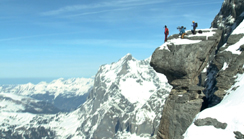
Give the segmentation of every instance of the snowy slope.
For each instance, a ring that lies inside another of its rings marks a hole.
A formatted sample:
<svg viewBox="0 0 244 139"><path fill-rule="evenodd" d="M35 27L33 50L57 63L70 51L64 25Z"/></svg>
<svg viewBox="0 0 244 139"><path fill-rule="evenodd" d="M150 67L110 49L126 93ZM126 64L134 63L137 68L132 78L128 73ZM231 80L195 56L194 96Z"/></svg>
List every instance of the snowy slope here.
<svg viewBox="0 0 244 139"><path fill-rule="evenodd" d="M46 101L53 104L60 109L68 112L73 110L75 109L80 105L84 103L89 93L89 92L92 88L94 83L94 79L92 78L78 78L68 79L66 80L62 78L60 78L49 83L43 82L41 82L35 85L30 83L26 84L18 85L4 85L0 86L0 92L15 94L24 96L28 96L38 100Z"/></svg>
<svg viewBox="0 0 244 139"><path fill-rule="evenodd" d="M225 51L228 51L232 53L232 54L236 54L240 55L241 53L240 49L239 51L240 45L241 47L244 43L244 35L238 42L228 47ZM242 22L232 33L232 35L244 34L244 22ZM244 11L243 13L243 18L244 16Z"/></svg>
<svg viewBox="0 0 244 139"><path fill-rule="evenodd" d="M36 115L28 113L14 113L6 112L0 114L0 121L5 126L0 126L0 131L6 131L5 134L11 136L7 131L10 133L16 133L16 127L18 127L18 133L30 136L33 134L25 131L32 129L39 133L41 131L47 133L45 137L51 137L50 133L55 133L55 138L67 138L78 139L83 138L85 139L100 138L149 138L153 135L156 135L157 130L160 120L164 102L169 93L171 86L169 86L164 75L156 73L149 64L151 58L144 60L136 60L129 54L128 54L117 62L110 64L102 65L99 69L94 80L94 85L90 92L87 101L76 110L69 113L61 113L54 115Z"/></svg>
<svg viewBox="0 0 244 139"><path fill-rule="evenodd" d="M23 105L19 105L19 104L13 102L21 102L22 98L23 99L25 98L17 95L6 93L0 93L0 111L3 112L14 112L23 111L25 109Z"/></svg>
<svg viewBox="0 0 244 139"><path fill-rule="evenodd" d="M34 113L51 114L56 113L60 111L59 109L48 103L42 101L36 100L32 98L24 96L14 94L10 93L0 93L0 111L1 113L6 112L14 113L17 112L27 112Z"/></svg>
<svg viewBox="0 0 244 139"><path fill-rule="evenodd" d="M149 136L148 135L154 134L153 128L158 126L161 115L162 106L164 102L164 98L168 96L169 91L171 88L167 83L167 81L164 75L158 74L149 66L150 59L140 61L135 59L129 54L119 60L118 62L101 66L95 78L94 87L90 94L89 98L80 109L80 113L85 113L78 119L83 119L80 129L74 134L82 134L89 138L118 138L125 133Z"/></svg>
<svg viewBox="0 0 244 139"><path fill-rule="evenodd" d="M213 126L199 126L199 127L194 124L191 125L188 129L185 134L185 139L207 139L205 138L212 139L218 138L225 139L236 139L235 136L234 131L238 131L244 134L244 110L243 112L244 104L244 92L243 94L244 86L244 74L240 75L237 75L238 78L236 79L237 83L229 90L227 91L228 93L222 101L221 103L216 106L212 108L206 109L196 116L196 119L203 119L209 117L217 119L219 122L228 124L226 125L228 126L224 129L218 129ZM235 88L238 87L236 90L232 88Z"/></svg>
<svg viewBox="0 0 244 139"><path fill-rule="evenodd" d="M243 112L244 104L244 92L243 94L244 86L244 74L238 74L236 75L235 84L228 90L226 90L227 93L223 100L217 105L211 108L206 109L198 114L192 124L188 129L185 134L185 139L207 139L205 138L213 139L217 138L226 139L236 139L235 136L237 136L233 133L237 131L240 133L244 134L244 110ZM244 20L232 33L231 35L237 35L243 34L243 36L239 41L234 44L229 46L228 48L223 51L226 51L230 52L233 54L240 55L242 51L238 50L240 46L244 44ZM212 125L196 126L195 121L199 120L200 119L207 119L205 118L217 119L217 123L222 124L226 124L228 125L224 128L217 128ZM225 64L222 69L222 70L226 70L228 68L228 64ZM223 47L225 47L226 44L225 43Z"/></svg>

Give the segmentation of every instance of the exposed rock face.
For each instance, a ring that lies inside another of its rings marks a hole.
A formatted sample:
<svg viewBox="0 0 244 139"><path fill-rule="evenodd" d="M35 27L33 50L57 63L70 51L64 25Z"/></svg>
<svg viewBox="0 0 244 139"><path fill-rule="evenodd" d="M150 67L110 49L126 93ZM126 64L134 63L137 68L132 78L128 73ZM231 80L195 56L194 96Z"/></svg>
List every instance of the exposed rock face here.
<svg viewBox="0 0 244 139"><path fill-rule="evenodd" d="M206 36L200 35L202 36L194 36L186 37L189 39L185 39L179 44L173 42L179 42L182 40L177 39L173 36L168 39L170 40L162 46L156 49L152 55L151 66L158 72L165 74L170 84L177 88L177 86L182 87L188 87L191 85L196 85L198 82L198 77L201 72L206 66L209 60L209 57L212 52L215 51L221 37L221 31L217 30L209 30L209 32L205 32ZM206 34L211 32L215 34L209 38ZM190 42L184 45L185 41L189 41Z"/></svg>
<svg viewBox="0 0 244 139"><path fill-rule="evenodd" d="M237 139L244 139L244 136L241 132L237 131L233 133L237 136L234 137Z"/></svg>
<svg viewBox="0 0 244 139"><path fill-rule="evenodd" d="M121 138L122 134L130 133L139 135L144 136L146 135L153 136L157 134L157 128L160 122L161 112L163 108L162 106L165 100L162 98L166 98L170 92L162 88L161 87L163 83L157 76L156 72L149 65L150 59L139 61L133 58L132 55L128 54L117 62L110 65L105 65L101 66L95 78L94 87L89 95L87 103L80 108L83 112L85 108L88 110L82 119L86 119L78 129L80 131L88 138L100 139L101 138ZM149 99L145 102L143 97L140 98L138 95L142 96L146 96L148 94L144 93L146 89L149 89L147 93L151 94ZM165 85L166 88L171 86ZM143 90L139 89L144 86ZM138 101L134 100L139 97ZM146 115L151 115L150 118ZM148 81L151 85L147 84ZM129 94L128 91L132 91ZM126 88L131 89L127 90Z"/></svg>
<svg viewBox="0 0 244 139"><path fill-rule="evenodd" d="M243 38L244 34L237 30L242 30L237 28L243 20L244 16L244 0L225 0L220 11L212 23L212 27L215 27L223 30L222 38L220 43L218 47L219 47L213 60L213 62L211 62L206 75L206 81L204 86L205 88L204 93L206 96L207 107L211 107L217 104L221 101L223 97L226 93L225 90L228 90L234 83L234 76L238 73L242 73L243 71L242 67L243 63L243 54L240 52L243 51L243 43L240 43L240 40ZM237 46L235 54L230 50L232 46ZM235 29L238 31L236 32L234 31Z"/></svg>
<svg viewBox="0 0 244 139"><path fill-rule="evenodd" d="M224 129L228 126L227 125L226 123L222 123L220 122L216 119L215 119L208 117L209 118L202 119L198 119L193 123L197 126L207 126L205 125L210 126L211 126L211 125L215 127L216 128Z"/></svg>
<svg viewBox="0 0 244 139"><path fill-rule="evenodd" d="M214 53L217 48L219 42L221 38L222 31L218 30L214 30L205 30L203 34L193 35L189 35L190 33L183 39L179 39L177 34L169 37L168 41L160 47L156 49L152 56L150 64L156 71L165 74L169 82L173 87L169 97L168 97L164 106L163 113L157 137L160 139L181 139L183 134L191 123L197 113L201 111L204 95L202 91L204 87L198 86L199 82L199 76L203 70L207 65Z"/></svg>
<svg viewBox="0 0 244 139"><path fill-rule="evenodd" d="M183 138L182 135L191 123L197 113L201 110L218 104L223 98L227 91L235 82L235 78L236 74L243 73L244 55L242 52L244 47L243 43L244 39L244 33L237 30L242 30L243 26L239 27L240 23L242 23L244 16L244 0L225 0L219 13L212 23L212 27L219 29L214 35L204 36L205 35L191 37L187 32L188 36L184 37L191 40L193 40L185 44L173 40L179 35L173 35L169 37L169 42L167 42L159 48L157 48L153 54L150 65L158 72L165 74L173 88L164 106L163 113L158 133L158 139L179 139ZM220 128L224 128L225 124L221 124L213 119L205 119L201 121L197 120L194 124L203 125L208 124L216 126L220 124ZM200 42L193 42L197 40L204 40ZM194 106L190 104L194 102ZM238 133L238 139L240 136ZM204 31L203 34L207 32Z"/></svg>
<svg viewBox="0 0 244 139"><path fill-rule="evenodd" d="M19 131L25 131L21 133L23 134L19 134L18 132L14 132L10 130L6 131L1 131L0 129L0 138L3 139L40 139L44 138L51 139L55 139L55 132L53 132L53 131L49 129L45 129L44 127L40 126L36 128L31 128L27 129L25 128L19 129L21 128L17 129L17 131L21 130Z"/></svg>
<svg viewBox="0 0 244 139"><path fill-rule="evenodd" d="M213 21L211 25L211 27L216 28L223 30L223 41L221 45L220 43L220 46L227 41L228 38L231 32L242 22L243 18L241 15L243 14L244 10L244 0L225 0L223 3L220 11L216 16Z"/></svg>

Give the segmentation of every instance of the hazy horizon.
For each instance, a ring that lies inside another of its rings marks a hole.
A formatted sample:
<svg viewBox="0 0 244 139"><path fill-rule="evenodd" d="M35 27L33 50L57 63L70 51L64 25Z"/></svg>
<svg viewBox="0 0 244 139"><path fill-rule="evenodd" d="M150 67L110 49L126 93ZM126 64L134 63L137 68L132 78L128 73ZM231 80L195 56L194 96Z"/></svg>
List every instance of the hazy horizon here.
<svg viewBox="0 0 244 139"><path fill-rule="evenodd" d="M14 0L9 1L3 0L0 6L0 24L1 28L0 41L0 83L25 82L27 78L36 83L36 78L71 77L89 77L94 76L101 65L115 62L124 56L129 53L135 58L139 60L145 59L151 56L155 49L164 43L164 26L167 25L169 29L169 35L178 33L177 26L185 26L188 30L192 30L192 20L198 22L198 29L202 29L209 28L214 18L218 13L224 0L208 0L204 1L200 0L194 1L188 0L184 1L178 0L132 0L122 0L116 1L108 0L100 1L96 0L92 1L60 0L45 1L39 0L28 0L24 1Z"/></svg>
<svg viewBox="0 0 244 139"><path fill-rule="evenodd" d="M54 80L56 80L62 78L66 79L79 78L93 78L91 77L48 77L44 78L46 77L40 78L26 78L22 77L24 78L0 78L0 85L11 85L26 84L28 83L37 84L44 81L45 82L49 83L53 81Z"/></svg>

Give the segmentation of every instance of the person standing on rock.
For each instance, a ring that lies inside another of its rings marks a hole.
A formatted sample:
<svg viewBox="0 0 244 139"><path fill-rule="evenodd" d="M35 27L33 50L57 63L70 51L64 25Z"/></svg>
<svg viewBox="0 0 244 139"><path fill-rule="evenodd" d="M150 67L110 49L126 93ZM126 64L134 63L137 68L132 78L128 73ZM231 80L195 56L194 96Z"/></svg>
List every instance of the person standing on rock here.
<svg viewBox="0 0 244 139"><path fill-rule="evenodd" d="M195 31L198 25L196 25L198 24L194 22L196 21L192 21L193 25L191 26L193 26L193 30L191 30L192 32L192 34L196 34L196 31Z"/></svg>
<svg viewBox="0 0 244 139"><path fill-rule="evenodd" d="M169 31L166 25L165 26L165 33L164 31L165 37L165 41L164 42L168 41L167 40L167 37L169 33Z"/></svg>
<svg viewBox="0 0 244 139"><path fill-rule="evenodd" d="M179 28L180 33L178 34L181 35L182 40L184 37L185 34L186 36L185 30L186 28L182 26L180 27L182 28Z"/></svg>

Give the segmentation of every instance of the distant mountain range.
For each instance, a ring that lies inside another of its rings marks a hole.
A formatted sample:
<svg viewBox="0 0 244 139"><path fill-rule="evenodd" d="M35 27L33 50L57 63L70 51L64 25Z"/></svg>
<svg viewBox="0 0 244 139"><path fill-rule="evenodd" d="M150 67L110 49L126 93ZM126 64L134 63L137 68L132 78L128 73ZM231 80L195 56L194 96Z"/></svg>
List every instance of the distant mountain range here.
<svg viewBox="0 0 244 139"><path fill-rule="evenodd" d="M36 112L26 110L30 103L13 109L5 110L9 107L1 107L4 115L5 115L1 120L2 125L0 129L6 136L13 137L12 135L21 138L20 136L25 136L30 138L36 135L37 138L41 138L40 132L46 132L45 137L74 138L125 138L144 136L142 137L150 137L155 135L159 123L164 102L171 88L167 81L166 77L162 74L156 73L149 64L150 58L143 60L135 60L132 55L128 54L115 63L104 65L100 67L94 79L68 79L70 80L59 79L49 83L42 82L36 85L31 84L17 85L13 86L9 85L0 87L4 102L7 98L11 100L17 99L18 101L7 101L5 105L19 106L19 101L27 104L23 101L28 98L34 102L44 102L45 99L59 108L56 101L59 97L63 98L60 105L73 105L74 99L80 97L88 96L86 101L79 100L80 104L79 108L69 113L59 113L55 115L44 115L36 114ZM36 110L44 109L44 107L33 107ZM52 135L48 135L49 131Z"/></svg>
<svg viewBox="0 0 244 139"><path fill-rule="evenodd" d="M229 0L225 0L220 11L212 23L212 29L198 29L202 32L193 35L190 31L186 31L187 35L182 40L178 34L170 36L167 42L157 48L150 58L143 60L137 60L128 54L120 59L116 62L100 66L100 67L95 77L91 79L79 78L70 79L66 80L62 79L57 79L50 83L42 82L35 85L30 83L21 85L4 85L0 86L0 138L9 139L100 139L208 139L214 138L229 139L244 139L243 101L244 97L243 93L244 85L244 44L244 4L243 0L235 1Z"/></svg>
<svg viewBox="0 0 244 139"><path fill-rule="evenodd" d="M64 111L68 112L76 109L77 107L85 102L90 90L92 89L94 81L94 79L90 78L75 78L66 80L62 78L60 78L49 83L43 82L41 82L35 85L30 83L26 84L18 85L4 85L0 86L0 92L16 94L17 95L28 96L35 99L45 101L50 103L62 111Z"/></svg>

